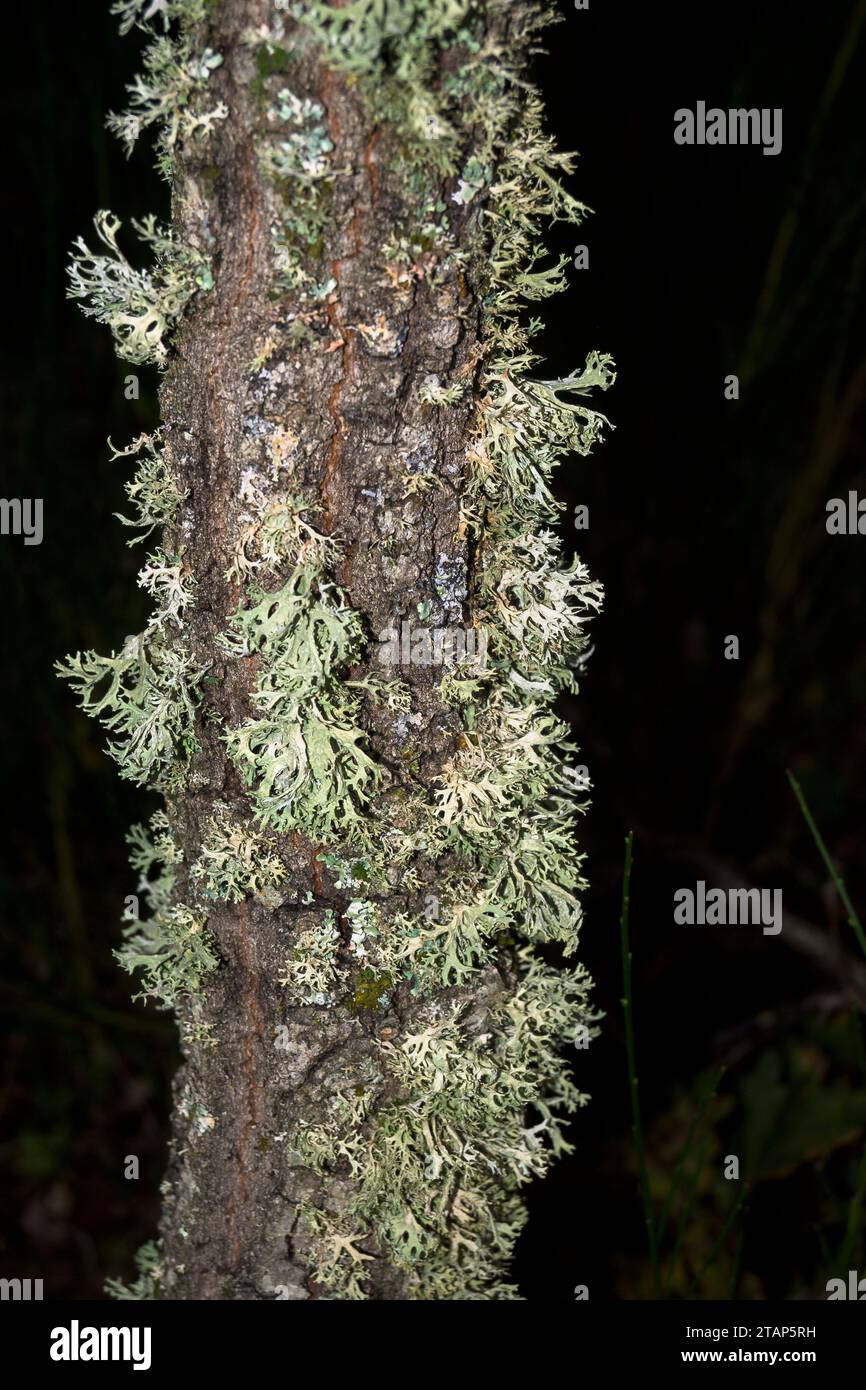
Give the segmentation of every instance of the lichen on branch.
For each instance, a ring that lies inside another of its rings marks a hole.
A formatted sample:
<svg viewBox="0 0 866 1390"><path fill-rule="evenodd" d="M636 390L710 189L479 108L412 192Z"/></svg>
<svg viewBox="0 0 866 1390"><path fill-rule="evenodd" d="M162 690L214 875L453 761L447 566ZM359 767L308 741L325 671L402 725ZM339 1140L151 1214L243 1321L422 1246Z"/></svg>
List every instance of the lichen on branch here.
<svg viewBox="0 0 866 1390"><path fill-rule="evenodd" d="M555 700L571 690L603 592L580 559L562 556L555 472L570 455L587 456L610 426L593 401L616 377L611 357L584 345L583 364L561 377L542 372L531 308L566 286L565 263L544 249L550 222L579 223L588 211L564 186L575 161L554 149L526 69L549 14L532 0L275 0L264 8L236 0L120 0L121 27L148 30L151 45L127 115L112 122L126 142L153 124L161 166L175 178L176 226L198 228L195 247L143 223L158 268L135 272L116 247L117 222L103 214L104 258L79 243L71 290L113 333L121 355L171 365L167 431L119 452L140 454L125 525L163 531L138 581L157 602L145 634L114 657L78 656L63 667L87 709L122 737L109 747L125 775L168 793L166 817L132 839L150 917L128 921L121 958L152 998L179 1011L186 1045L185 1101L175 1114L175 1181L167 1185L161 1291L213 1287L185 1258L189 1221L207 1222L192 1172L228 1172L230 1231L221 1279L264 1296L289 1257L297 1298L516 1299L508 1268L526 1215L520 1191L568 1147L567 1120L585 1102L563 1051L598 1024L578 954L584 865L577 838L588 786ZM289 1191L293 1217L273 1217L281 1252L262 1274L245 1193L266 1168L275 1210ZM390 608L412 613L425 638L451 621L472 638L404 669ZM157 1257L147 1256L137 1288L152 1296ZM238 1100L221 1090L233 1066L240 1074ZM265 1061L266 1015L281 1039ZM251 1134L269 1160L253 1162Z"/></svg>

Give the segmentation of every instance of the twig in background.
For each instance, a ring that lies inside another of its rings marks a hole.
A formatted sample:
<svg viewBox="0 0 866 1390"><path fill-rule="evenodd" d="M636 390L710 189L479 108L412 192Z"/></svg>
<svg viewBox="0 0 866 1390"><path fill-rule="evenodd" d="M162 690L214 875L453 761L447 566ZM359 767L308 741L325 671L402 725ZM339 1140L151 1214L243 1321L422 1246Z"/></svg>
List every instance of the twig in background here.
<svg viewBox="0 0 866 1390"><path fill-rule="evenodd" d="M831 856L812 816L800 785L792 773L788 769L787 776L818 849L832 878L838 894L848 915L847 920L855 932L859 944L866 957L866 936L861 922L848 893L843 878Z"/></svg>

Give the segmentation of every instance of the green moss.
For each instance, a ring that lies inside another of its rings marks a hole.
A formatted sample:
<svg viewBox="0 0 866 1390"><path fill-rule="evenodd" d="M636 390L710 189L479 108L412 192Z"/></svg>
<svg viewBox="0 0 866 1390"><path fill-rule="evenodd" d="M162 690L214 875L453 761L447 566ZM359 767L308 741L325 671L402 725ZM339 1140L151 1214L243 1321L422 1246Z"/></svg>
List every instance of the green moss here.
<svg viewBox="0 0 866 1390"><path fill-rule="evenodd" d="M198 175L201 180L206 197L211 198L213 197L217 181L220 175L220 169L215 163L206 163L198 170Z"/></svg>
<svg viewBox="0 0 866 1390"><path fill-rule="evenodd" d="M365 968L357 975L351 1000L351 1007L356 1011L379 1012L390 1002L390 992L393 986L393 980L389 973L378 975L372 968Z"/></svg>
<svg viewBox="0 0 866 1390"><path fill-rule="evenodd" d="M291 52L277 44L260 44L256 49L255 57L256 75L251 85L252 92L262 103L266 99L268 80L274 76L287 74L293 61Z"/></svg>

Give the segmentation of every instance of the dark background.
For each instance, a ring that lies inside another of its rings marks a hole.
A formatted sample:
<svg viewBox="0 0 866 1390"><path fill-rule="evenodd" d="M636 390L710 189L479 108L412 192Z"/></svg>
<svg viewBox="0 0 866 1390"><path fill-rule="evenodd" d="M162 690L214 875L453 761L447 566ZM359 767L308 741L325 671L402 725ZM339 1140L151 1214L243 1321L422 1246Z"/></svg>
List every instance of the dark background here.
<svg viewBox="0 0 866 1390"><path fill-rule="evenodd" d="M563 531L607 589L579 699L568 706L596 790L583 833L589 881L582 949L607 1016L601 1039L574 1059L591 1103L574 1126L575 1151L531 1192L517 1273L526 1298L569 1301L579 1283L596 1299L653 1297L629 1112L618 919L624 832L636 834L631 916L636 1045L651 1192L657 1213L667 1199L690 1121L699 1114L662 1245L662 1287L671 1297L824 1298L826 1279L866 1268L863 1217L866 1068L857 946L784 774L793 769L861 913L866 902L864 538L826 535L826 500L866 486L864 461L866 208L866 3L630 4L593 0L587 13L566 4L537 69L560 146L582 151L572 191L597 211L580 231L556 229L559 250L587 243L591 267L545 308L545 377L567 373L593 348L615 353L620 379L601 405L617 428L602 449L562 469ZM167 209L167 194L144 148L128 162L102 123L137 66L137 37L120 40L102 0L71 7L33 0L5 45L2 122L5 191L2 495L45 498L45 539L39 548L1 537L3 658L0 667L4 799L0 1099L0 1277L43 1277L46 1298L99 1298L105 1275L130 1275L134 1250L155 1232L176 1046L172 1022L137 1004L111 956L130 879L123 834L156 804L117 778L97 726L82 716L50 667L69 650L110 650L143 625L145 602L134 581L140 558L110 514L123 509L124 462L110 464L105 435L121 445L155 421L156 373L118 362L109 335L63 299L67 248L101 206L126 217ZM776 938L755 927L683 927L673 924L673 890L724 876L782 891L792 920ZM751 148L680 148L673 143L673 111L697 103L784 108L783 152L774 158ZM575 534L570 519L576 502L589 506L590 530ZM141 401L124 400L123 378L137 370ZM738 372L742 399L724 401L723 380ZM141 1180L123 1179L124 1155L140 1156ZM728 1154L740 1156L740 1182L722 1177ZM726 635L740 637L740 661L723 659ZM700 1103L720 1065L727 1067L713 1102Z"/></svg>

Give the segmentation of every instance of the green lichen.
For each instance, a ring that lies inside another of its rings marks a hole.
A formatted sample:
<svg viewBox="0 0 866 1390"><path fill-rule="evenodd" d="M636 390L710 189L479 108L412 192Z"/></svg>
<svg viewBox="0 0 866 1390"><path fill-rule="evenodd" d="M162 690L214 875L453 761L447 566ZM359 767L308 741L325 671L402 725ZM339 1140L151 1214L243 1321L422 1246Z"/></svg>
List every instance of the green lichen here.
<svg viewBox="0 0 866 1390"><path fill-rule="evenodd" d="M110 1278L105 1281L105 1292L115 1299L129 1301L151 1301L160 1298L165 1271L158 1243L150 1240L136 1252L135 1260L138 1276L131 1284L126 1285L118 1279Z"/></svg>
<svg viewBox="0 0 866 1390"><path fill-rule="evenodd" d="M591 351L584 368L554 380L536 372L531 340L540 324L521 309L564 288L565 258L551 266L541 236L549 220L579 222L587 211L558 182L573 160L556 152L542 128L540 105L516 63L484 38L484 22L503 14L502 4L383 5L360 0L353 5L302 7L331 64L351 74L398 126L406 144L405 186L430 227L423 243L415 229L398 227L387 253L395 287L431 252L446 274L467 258L466 245L457 252L436 189L442 172L454 178L452 205L473 214L474 274L481 279L485 355L461 516L476 545L474 620L490 637L485 663L464 661L443 676L439 696L462 716L464 732L428 794L418 791L369 813L380 834L365 852L368 894L339 857L327 857L353 895L343 917L352 934L341 955L362 957L351 1006L406 989L427 1022L410 1036L381 1042L381 1070L391 1101L375 1103L384 1081L336 1096L321 1123L300 1125L294 1136L298 1158L313 1167L347 1176L353 1187L348 1210L306 1206L302 1217L316 1253L316 1278L335 1298L364 1298L369 1263L384 1256L405 1271L410 1298L516 1298L505 1274L524 1216L518 1190L568 1147L563 1123L585 1099L571 1081L561 1052L579 1024L594 1036L588 977L578 964L556 969L535 953L537 945L556 946L566 959L577 951L584 883L575 840L587 786L573 769L574 745L552 706L560 691L575 688L574 670L587 646L586 625L603 596L579 558L564 564L553 527L562 509L553 492L554 472L569 453L588 454L609 423L587 400L615 379L611 357ZM425 380L421 399L443 411L465 398L469 381ZM521 6L509 14L515 53L525 53L538 26L538 10ZM459 56L440 85L421 91L443 44ZM408 894L397 911L382 908L389 878ZM447 991L473 987L482 1003L449 1005Z"/></svg>
<svg viewBox="0 0 866 1390"><path fill-rule="evenodd" d="M162 1008L174 1010L185 996L193 995L200 991L203 981L219 964L206 932L204 917L182 904L175 904L155 918L129 924L124 931L124 945L114 954L120 964L129 974L141 969L143 977L141 990L132 997L138 999L154 999Z"/></svg>
<svg viewBox="0 0 866 1390"><path fill-rule="evenodd" d="M148 556L146 563L139 572L138 584L157 600L157 606L153 621L153 629L163 634L168 628L182 629L185 610L192 604L194 597L194 580L185 567L183 561L183 550L176 556L170 556L160 549Z"/></svg>
<svg viewBox="0 0 866 1390"><path fill-rule="evenodd" d="M280 200L280 221L271 228L274 266L276 272L275 291L278 295L290 292L302 300L321 303L337 285L332 276L320 279L307 267L320 248L327 215L327 190L339 172L331 167L329 157L334 147L325 130L323 105L308 97L299 97L286 87L281 87L267 112L272 129L271 136L261 150L261 161L265 173L275 186Z"/></svg>
<svg viewBox="0 0 866 1390"><path fill-rule="evenodd" d="M304 498L288 495L272 501L267 499L257 478L252 476L245 479L243 497L250 509L245 515L245 523L235 547L234 560L225 577L244 585L261 570L277 573L287 565L302 566L307 570L318 573L333 565L339 553L334 540L318 531L304 514L315 510Z"/></svg>
<svg viewBox="0 0 866 1390"><path fill-rule="evenodd" d="M106 749L119 765L121 777L159 791L177 790L185 782L189 759L197 747L195 723L205 671L193 658L186 644L186 619L194 601L194 582L184 563L182 548L174 555L161 548L149 554L137 580L156 602L144 632L127 637L120 650L106 657L88 649L55 664L59 675L69 680L82 708L115 736ZM155 527L169 525L185 495L176 482L158 435L142 435L124 450L113 449L114 457L140 454L139 470L125 491L137 514L132 518L120 517L123 524L143 531L129 543L144 539Z"/></svg>
<svg viewBox="0 0 866 1390"><path fill-rule="evenodd" d="M237 611L224 644L228 654L240 659L256 653L260 670L252 700L263 715L225 733L229 753L253 793L259 819L281 831L301 827L316 839L343 836L361 828L379 772L363 747L363 735L356 722L359 699L339 678L340 670L358 656L364 641L357 615L347 607L338 587L320 577L311 566L296 569L281 590L270 593L252 592L250 605Z"/></svg>
<svg viewBox="0 0 866 1390"><path fill-rule="evenodd" d="M132 364L166 364L168 334L197 290L211 285L206 259L194 249L176 245L171 233L159 228L153 215L131 223L138 236L156 255L153 269L134 269L116 243L121 220L103 210L94 219L96 231L109 254L92 252L81 237L76 240L68 274L68 297L80 301L84 313L111 327L118 356Z"/></svg>
<svg viewBox="0 0 866 1390"><path fill-rule="evenodd" d="M278 92L276 104L269 108L268 114L275 123L279 123L279 138L267 146L263 155L264 166L275 179L291 179L293 183L310 183L329 175L328 156L333 149L333 144L327 136L324 125L324 109L321 104L308 98L298 98L285 86Z"/></svg>
<svg viewBox="0 0 866 1390"><path fill-rule="evenodd" d="M290 1002L296 1005L325 1007L332 1006L337 997L336 990L340 978L339 951L340 936L333 911L326 908L320 921L296 934L290 956L286 960L279 982L288 992Z"/></svg>
<svg viewBox="0 0 866 1390"><path fill-rule="evenodd" d="M195 601L195 583L185 564L183 547L164 544L152 551L139 573L139 583L156 602L144 632L126 639L119 651L103 657L93 651L79 652L56 665L59 674L70 681L82 707L114 735L107 745L124 778L162 793L177 791L186 781L190 758L198 746L195 727L205 670L192 654L187 637L188 618ZM94 220L104 252L93 252L79 237L69 266L69 297L78 300L85 314L109 325L119 357L134 364L166 365L171 334L193 296L214 284L207 258L197 248L182 245L150 215L131 225L154 259L149 269L135 268L118 246L119 219L104 210ZM189 32L206 15L206 0L118 0L112 7L122 33L135 26L149 35L142 74L130 85L130 109L107 122L130 150L142 129L156 127L159 167L168 175L177 142L198 139L228 114L221 102L206 111L196 110L196 95L222 60L208 50L196 52ZM142 994L171 1009L196 992L217 962L201 911L175 899L175 849L161 812L147 831L136 826L131 833L131 864L141 875L139 890L149 903L150 916L127 913L118 960L127 971L141 971ZM185 495L159 430L112 451L115 458L138 456L137 472L125 488L133 514L118 518L139 533L129 541L135 545L156 530L174 527ZM150 867L161 860L163 869L149 881ZM145 1270L139 1287L149 1287Z"/></svg>
<svg viewBox="0 0 866 1390"><path fill-rule="evenodd" d="M194 23L203 18L206 11L207 0L114 0L110 7L110 12L119 18L119 32L124 36L134 27L144 28L147 33L152 20L158 20L165 29L172 21L179 20Z"/></svg>
<svg viewBox="0 0 866 1390"><path fill-rule="evenodd" d="M142 434L124 449L117 450L109 443L114 458L139 456L139 465L133 479L124 486L127 496L136 513L132 518L115 514L124 525L142 530L143 534L129 539L130 547L145 539L155 528L168 526L174 519L180 505L187 495L175 479L162 442L161 430L151 434Z"/></svg>
<svg viewBox="0 0 866 1390"><path fill-rule="evenodd" d="M108 743L108 752L119 764L121 776L139 785L163 791L176 789L184 783L189 758L196 749L195 721L204 672L186 647L184 630L187 611L194 601L194 584L184 565L182 552L173 556L160 549L150 555L139 573L139 583L157 602L144 632L127 638L119 652L104 657L93 651L79 652L56 664L58 674L69 680L82 708L117 737ZM126 489L138 510L138 517L123 523L149 530L172 515L182 496L152 438L144 435L126 450L114 454L145 451L138 477Z"/></svg>
<svg viewBox="0 0 866 1390"><path fill-rule="evenodd" d="M238 902L249 896L261 896L266 889L275 887L286 878L286 869L279 857L268 848L267 842L246 825L231 821L229 807L218 803L192 874L203 881L205 894L210 900Z"/></svg>
<svg viewBox="0 0 866 1390"><path fill-rule="evenodd" d="M382 1047L390 1073L401 1086L400 1099L374 1112L367 1095L343 1094L333 1102L331 1120L297 1131L297 1157L320 1170L339 1163L353 1180L357 1194L350 1213L339 1218L307 1206L303 1215L313 1236L323 1238L317 1277L336 1297L364 1298L362 1260L371 1241L407 1274L414 1298L515 1298L516 1290L501 1278L525 1218L520 1202L504 1193L546 1173L553 1158L570 1149L563 1132L563 1119L585 1101L566 1075L559 1054L577 1019L594 1019L587 1006L588 979L580 969L567 975L547 968L525 948L518 954L519 984L492 1003L483 1029L456 1010L444 1013L431 1003L427 1023L416 1033ZM332 1241L339 1227L350 1232L354 1253ZM532 1123L525 1117L528 1106L536 1112Z"/></svg>
<svg viewBox="0 0 866 1390"><path fill-rule="evenodd" d="M112 10L120 16L120 31L125 34L133 25L148 34L150 40L142 58L142 70L128 87L129 105L122 113L108 115L107 127L121 139L128 155L144 131L156 126L157 166L164 176L170 177L174 150L179 138L190 142L210 133L215 123L227 119L228 107L221 100L205 110L197 109L195 99L215 69L222 64L222 56L209 48L197 50L188 31L203 19L206 12L205 0L145 0L142 4L121 0ZM152 22L158 15L162 22L161 30L154 28Z"/></svg>
<svg viewBox="0 0 866 1390"><path fill-rule="evenodd" d="M397 0L355 0L337 9L323 0L304 0L303 4L288 0L277 0L277 8L293 14L309 27L323 48L329 65L372 81L388 77L416 91L431 71L434 50L462 37L461 27L471 12L479 13L481 8L474 0Z"/></svg>
<svg viewBox="0 0 866 1390"><path fill-rule="evenodd" d="M160 1008L175 1009L186 999L199 993L203 980L217 967L218 962L203 914L176 899L177 867L182 861L182 853L173 836L165 812L156 812L147 829L140 825L132 827L128 836L131 867L138 872L138 894L144 897L150 915L142 918L134 905L125 915L124 944L114 954L122 968L131 974L139 970L141 988L136 998L153 999Z"/></svg>
<svg viewBox="0 0 866 1390"><path fill-rule="evenodd" d="M78 300L84 313L110 326L119 357L136 365L166 363L170 333L196 291L210 289L214 283L208 260L200 248L178 244L171 233L159 226L153 214L131 224L154 258L150 269L134 268L117 244L120 220L108 211L99 211L94 219L97 235L107 251L94 253L81 237L75 241L69 271L68 297ZM129 154L142 130L155 127L159 169L169 178L177 143L200 139L229 114L222 101L207 110L195 110L195 95L222 60L219 54L196 48L190 33L206 14L206 0L118 0L111 11L119 17L121 34L136 26L150 36L141 72L129 87L130 106L124 113L109 116L108 125L122 140Z"/></svg>
<svg viewBox="0 0 866 1390"><path fill-rule="evenodd" d="M121 777L162 792L179 788L185 781L189 758L197 746L195 720L202 674L187 652L168 643L162 631L163 614L157 613L145 633L127 638L120 652L104 657L91 650L78 653L55 665L59 675L69 680L82 708L118 737L108 742L107 751L119 765Z"/></svg>
<svg viewBox="0 0 866 1390"><path fill-rule="evenodd" d="M474 402L459 520L474 557L467 608L488 641L484 660L460 659L430 691L460 730L432 785L425 785L412 728L417 687L363 673L372 644L336 579L342 555L303 497L280 487L297 440L275 437L272 474L243 473L242 516L227 577L243 593L220 644L230 677L252 673L252 716L220 735L249 793L249 811L218 806L183 880L167 816L133 832L131 847L150 915L127 920L122 965L141 972L145 994L181 1011L188 1039L212 1046L196 1006L217 958L207 927L207 903L254 897L276 907L289 831L316 847L326 886L285 913L291 936L280 981L290 1007L346 1012L369 1045L317 1116L300 1118L290 1134L291 1162L330 1176L320 1195L302 1204L299 1229L317 1286L334 1298L365 1299L377 1260L395 1266L410 1299L515 1299L507 1271L525 1215L520 1190L568 1148L566 1122L584 1100L562 1055L578 1026L595 1035L587 973L576 963L584 882L576 838L587 795L568 730L553 706L587 650L586 624L601 604L601 591L579 559L564 562L556 536L555 472L570 454L587 455L609 426L589 400L615 380L611 357L594 351L568 376L545 376L531 342L541 323L525 311L564 287L567 261L544 250L544 230L552 220L579 224L587 210L562 186L574 159L555 151L524 67L546 17L542 6L499 0L274 0L269 25L250 35L263 133L258 153L272 206L273 293L285 301L286 343L317 351L316 314L337 288L324 257L331 187L346 172L336 167L323 103L295 77L294 48L342 72L391 146L395 219L381 256L382 290L461 283L476 296L482 331L478 354L453 380L426 375L416 385L428 419ZM175 523L185 496L159 437L139 443L139 473L128 489L136 529L169 528L139 577L158 605L146 631L113 657L77 656L64 669L88 709L121 736L110 749L133 780L170 790L181 782L194 739L199 692L208 678L192 658L186 633L195 601ZM111 328L121 356L165 364L172 327L211 274L199 252L177 246L151 222L140 224L157 257L154 271L135 271L116 246L117 221L102 213L98 230L110 254L95 256L79 242L70 292ZM113 123L127 143L153 123L162 168L170 169L176 144L198 146L223 115L206 101L218 58L193 43L205 0L118 0L121 27L147 27L152 43L128 113ZM399 787L374 758L364 713L379 707L407 737ZM394 327L385 315L353 327L369 352L392 349ZM407 497L443 483L417 470L403 479ZM451 601L455 580L445 566L435 577L436 600ZM262 372L281 340L267 339L250 370ZM202 1139L215 1117L187 1110Z"/></svg>

